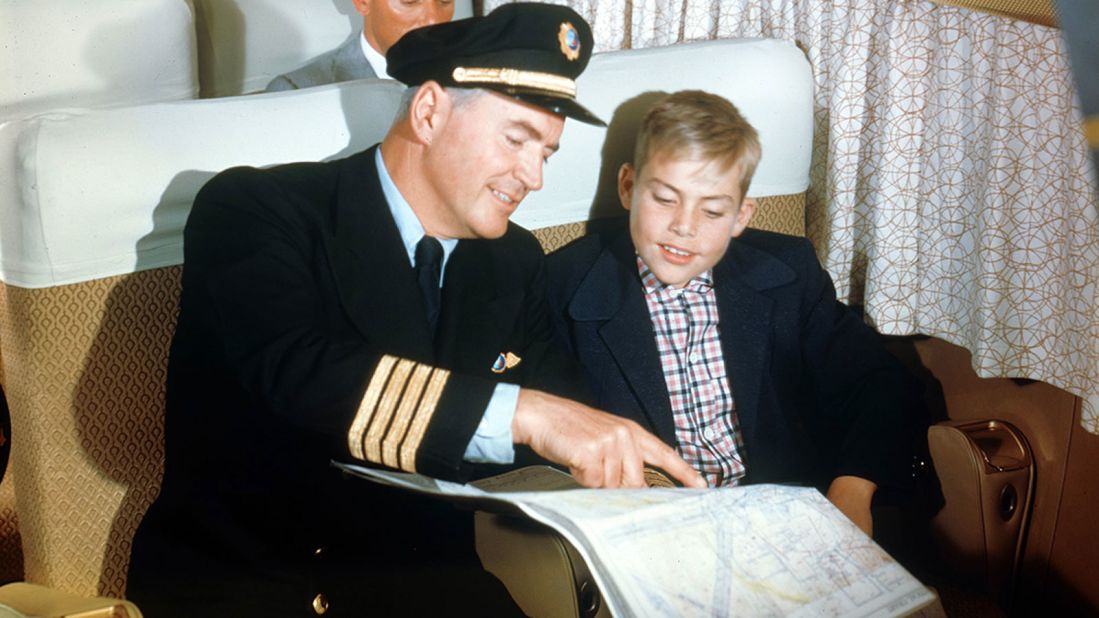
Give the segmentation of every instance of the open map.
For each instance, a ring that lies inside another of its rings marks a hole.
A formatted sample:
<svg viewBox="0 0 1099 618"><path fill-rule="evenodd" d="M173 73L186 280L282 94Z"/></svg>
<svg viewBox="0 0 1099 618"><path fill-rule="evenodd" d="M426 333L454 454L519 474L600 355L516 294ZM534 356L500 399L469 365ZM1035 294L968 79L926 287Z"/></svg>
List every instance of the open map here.
<svg viewBox="0 0 1099 618"><path fill-rule="evenodd" d="M554 528L583 555L613 616L892 616L908 614L935 601L935 595L912 576L814 489L773 485L754 485L726 489L552 490L570 486L567 475L554 487L555 474L510 474L503 483L479 483L480 487L445 482L417 475L336 464L344 470L380 482L466 501L477 501L480 507L518 509L533 519ZM512 491L524 487L536 487L540 491Z"/></svg>

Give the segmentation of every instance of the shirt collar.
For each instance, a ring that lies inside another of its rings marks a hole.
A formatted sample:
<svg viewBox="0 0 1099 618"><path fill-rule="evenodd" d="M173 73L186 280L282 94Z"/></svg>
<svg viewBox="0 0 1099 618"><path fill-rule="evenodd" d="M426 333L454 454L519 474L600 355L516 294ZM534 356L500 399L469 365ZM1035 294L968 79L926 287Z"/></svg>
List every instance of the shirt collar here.
<svg viewBox="0 0 1099 618"><path fill-rule="evenodd" d="M425 235L423 226L410 206L396 186L388 172L381 154L381 148L375 150L375 158L379 179L383 194L397 227L408 256L410 264L414 264L415 247L421 238ZM442 245L444 253L442 267L445 274L446 263L458 243L458 239L438 239Z"/></svg>
<svg viewBox="0 0 1099 618"><path fill-rule="evenodd" d="M682 288L677 288L661 282L649 268L640 255L636 256L638 270L645 295L658 294L664 297L678 297L685 291L690 291L701 294L706 294L713 286L712 269L708 269L693 278Z"/></svg>
<svg viewBox="0 0 1099 618"><path fill-rule="evenodd" d="M390 78L387 72L387 62L385 56L377 51L370 45L365 36L365 32L362 32L359 37L361 49L364 56L367 61L371 66L378 78Z"/></svg>

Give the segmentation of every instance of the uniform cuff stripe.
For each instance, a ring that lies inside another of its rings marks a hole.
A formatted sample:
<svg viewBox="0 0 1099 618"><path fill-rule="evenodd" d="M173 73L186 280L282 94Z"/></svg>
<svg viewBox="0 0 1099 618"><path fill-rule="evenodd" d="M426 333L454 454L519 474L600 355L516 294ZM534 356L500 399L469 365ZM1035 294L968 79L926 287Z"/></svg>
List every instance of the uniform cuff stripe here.
<svg viewBox="0 0 1099 618"><path fill-rule="evenodd" d="M399 401L404 391L410 374L417 363L406 359L401 359L393 371L378 405L364 440L367 460L376 463L382 463L381 450L381 443L387 432Z"/></svg>
<svg viewBox="0 0 1099 618"><path fill-rule="evenodd" d="M386 355L381 358L372 376L348 433L348 445L350 454L357 459L366 460L363 442L364 435L369 425L381 394L394 365L398 359L395 357Z"/></svg>
<svg viewBox="0 0 1099 618"><path fill-rule="evenodd" d="M443 390L450 375L449 371L436 368L433 372L406 437L400 449L400 468L410 472L416 472L415 459L428 425L436 409Z"/></svg>
<svg viewBox="0 0 1099 618"><path fill-rule="evenodd" d="M357 459L414 472L416 456L449 376L449 371L406 359L385 355L380 360L373 374L348 432L348 444L351 455Z"/></svg>
<svg viewBox="0 0 1099 618"><path fill-rule="evenodd" d="M415 369L403 396L392 424L383 441L381 458L384 465L395 468L399 467L398 456L398 449L413 418L414 409L421 400L425 384L433 368L427 365L419 364Z"/></svg>

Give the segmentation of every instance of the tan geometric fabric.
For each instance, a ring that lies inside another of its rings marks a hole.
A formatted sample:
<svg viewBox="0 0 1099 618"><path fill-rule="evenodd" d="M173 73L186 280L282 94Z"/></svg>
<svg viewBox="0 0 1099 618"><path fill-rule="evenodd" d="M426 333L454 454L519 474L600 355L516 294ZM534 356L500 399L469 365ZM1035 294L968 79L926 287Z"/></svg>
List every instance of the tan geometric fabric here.
<svg viewBox="0 0 1099 618"><path fill-rule="evenodd" d="M749 227L783 233L796 236L805 236L806 230L806 193L774 196L757 198L757 208Z"/></svg>
<svg viewBox="0 0 1099 618"><path fill-rule="evenodd" d="M845 302L864 305L869 321L886 334L923 333L941 338L972 351L973 367L981 377L1022 377L1044 381L1083 398L1082 426L1099 434L1099 199L1060 30L1018 20L919 0L686 0L672 3L655 0L572 0L567 3L592 22L596 50L653 47L714 38L767 37L795 41L805 52L813 70L816 117L807 211L808 233ZM486 12L504 2L485 0Z"/></svg>
<svg viewBox="0 0 1099 618"><path fill-rule="evenodd" d="M0 329L14 437L12 454L27 581L78 594L119 596L123 593L133 531L157 492L163 468L163 399L168 347L177 312L180 267L171 267L46 289L6 287L0 311Z"/></svg>
<svg viewBox="0 0 1099 618"><path fill-rule="evenodd" d="M8 468L0 485L0 583L23 580L23 562L21 542L21 538L19 534L15 500L15 481L10 460Z"/></svg>
<svg viewBox="0 0 1099 618"><path fill-rule="evenodd" d="M0 583L23 580L23 563L21 541L19 534L15 503L14 478L10 457L1 483L0 481ZM0 315L3 315L4 297L4 284L0 282ZM2 346L0 346L0 387L4 386L2 354ZM10 440L12 436L5 436Z"/></svg>
<svg viewBox="0 0 1099 618"><path fill-rule="evenodd" d="M1054 0L930 0L938 4L952 5L991 13L1008 17L1014 19L1020 19L1047 26L1058 26L1058 19Z"/></svg>
<svg viewBox="0 0 1099 618"><path fill-rule="evenodd" d="M757 198L758 207L749 227L800 236L805 236L805 212L806 194L794 194ZM549 253L582 236L587 232L587 222L576 222L532 230L545 252Z"/></svg>
<svg viewBox="0 0 1099 618"><path fill-rule="evenodd" d="M567 244L572 241L585 235L587 231L587 226L586 222L575 222L531 230L540 243L545 253L549 253Z"/></svg>

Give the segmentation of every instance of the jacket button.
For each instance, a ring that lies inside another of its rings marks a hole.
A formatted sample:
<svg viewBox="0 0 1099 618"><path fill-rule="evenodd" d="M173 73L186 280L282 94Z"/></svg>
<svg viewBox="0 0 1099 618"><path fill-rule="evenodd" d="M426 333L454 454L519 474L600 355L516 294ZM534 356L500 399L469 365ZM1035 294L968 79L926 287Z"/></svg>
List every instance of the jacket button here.
<svg viewBox="0 0 1099 618"><path fill-rule="evenodd" d="M317 615L323 615L329 610L329 604L327 599L323 592L315 596L312 602L312 608Z"/></svg>

